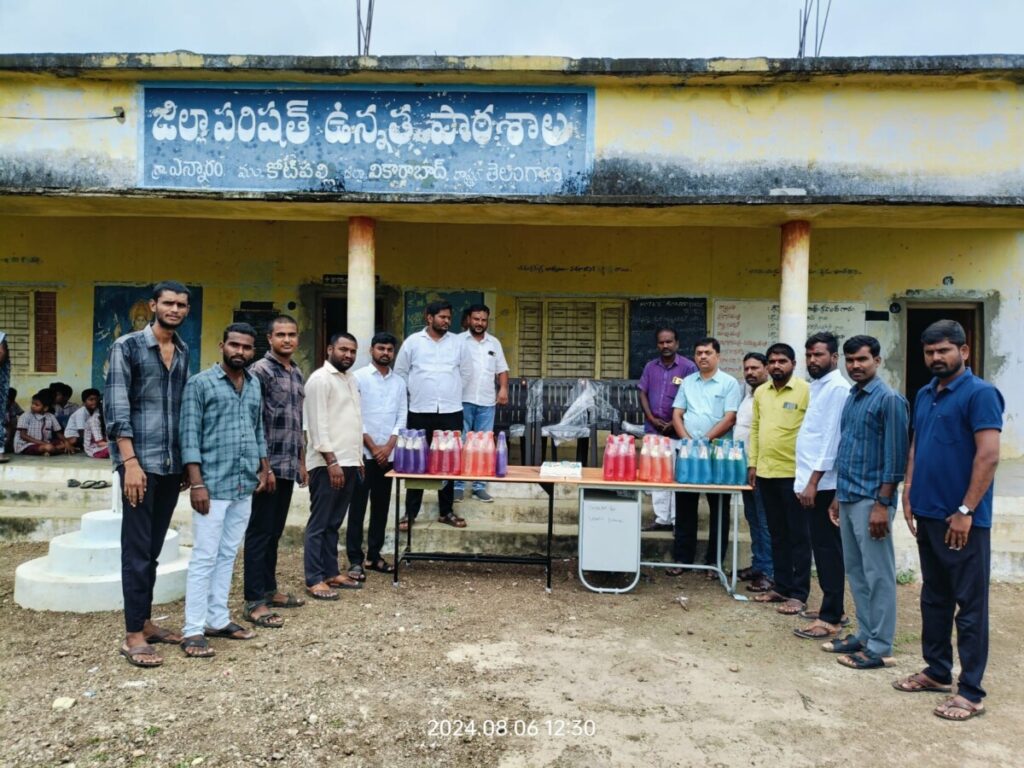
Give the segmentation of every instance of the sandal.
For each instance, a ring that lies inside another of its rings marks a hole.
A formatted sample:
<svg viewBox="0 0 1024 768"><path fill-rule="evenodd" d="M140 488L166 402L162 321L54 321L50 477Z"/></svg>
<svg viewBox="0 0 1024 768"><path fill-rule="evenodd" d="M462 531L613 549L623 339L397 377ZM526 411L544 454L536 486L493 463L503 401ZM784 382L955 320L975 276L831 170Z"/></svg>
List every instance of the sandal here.
<svg viewBox="0 0 1024 768"><path fill-rule="evenodd" d="M81 486L81 482L76 479L72 478L67 481L67 487L71 488L75 488Z"/></svg>
<svg viewBox="0 0 1024 768"><path fill-rule="evenodd" d="M383 559L372 562L366 566L369 570L387 574L393 574L395 570L393 566Z"/></svg>
<svg viewBox="0 0 1024 768"><path fill-rule="evenodd" d="M466 521L452 512L438 518L438 522L456 528L466 528Z"/></svg>
<svg viewBox="0 0 1024 768"><path fill-rule="evenodd" d="M104 489L110 487L110 482L103 480L95 481L93 485L92 484L92 489Z"/></svg>
<svg viewBox="0 0 1024 768"><path fill-rule="evenodd" d="M804 610L799 613L800 618L802 618L813 621L820 618L820 612L816 610ZM844 614L840 617L839 625L842 627L846 627L850 625L851 621L848 615Z"/></svg>
<svg viewBox="0 0 1024 768"><path fill-rule="evenodd" d="M330 587L335 589L354 590L363 589L363 584L358 581L352 581L346 580L348 577L337 576L326 580L325 583Z"/></svg>
<svg viewBox="0 0 1024 768"><path fill-rule="evenodd" d="M757 594L753 599L755 602L764 603L783 603L788 599L773 590L769 591Z"/></svg>
<svg viewBox="0 0 1024 768"><path fill-rule="evenodd" d="M776 610L778 614L794 616L797 615L802 611L806 609L806 604L794 598L791 598L784 601Z"/></svg>
<svg viewBox="0 0 1024 768"><path fill-rule="evenodd" d="M836 638L822 645L822 650L829 653L847 654L857 652L863 650L863 645L853 634L849 634L843 639Z"/></svg>
<svg viewBox="0 0 1024 768"><path fill-rule="evenodd" d="M673 567L665 570L665 574L670 577L677 577L683 574L686 569L679 567Z"/></svg>
<svg viewBox="0 0 1024 768"><path fill-rule="evenodd" d="M839 626L830 624L823 621L817 620L805 627L793 629L794 635L806 639L823 639L836 637L840 630Z"/></svg>
<svg viewBox="0 0 1024 768"><path fill-rule="evenodd" d="M317 586L306 588L307 593L313 598L317 600L332 601L336 601L340 597L338 593L329 588L316 589ZM325 585L326 588L326 583L322 581Z"/></svg>
<svg viewBox="0 0 1024 768"><path fill-rule="evenodd" d="M83 489L92 489L96 487L96 484L101 481L90 480L79 483L79 487Z"/></svg>
<svg viewBox="0 0 1024 768"><path fill-rule="evenodd" d="M124 656L131 665L142 668L160 667L165 662L152 645L145 644L130 647L123 645L119 648L120 655ZM142 656L150 656L155 658L149 661L145 661L140 658Z"/></svg>
<svg viewBox="0 0 1024 768"><path fill-rule="evenodd" d="M253 611L262 606L267 605L264 603L260 603L253 605L246 605L243 611L243 618L256 626L264 628L280 628L284 626L284 620L280 615L274 612L270 612L256 616L253 615Z"/></svg>
<svg viewBox="0 0 1024 768"><path fill-rule="evenodd" d="M214 649L210 648L209 643L203 635L194 635L183 639L180 645L185 655L191 658L210 658L216 655ZM199 649L194 652L191 649Z"/></svg>
<svg viewBox="0 0 1024 768"><path fill-rule="evenodd" d="M923 672L918 672L903 678L893 681L891 686L898 691L911 693L916 692L924 692L947 693L951 693L951 685L941 684L928 678Z"/></svg>
<svg viewBox="0 0 1024 768"><path fill-rule="evenodd" d="M852 654L838 656L837 662L846 667L857 670L866 670L882 668L886 665L883 657L867 650L863 650Z"/></svg>
<svg viewBox="0 0 1024 768"><path fill-rule="evenodd" d="M256 633L241 626L233 622L230 622L222 628L216 630L207 626L204 630L204 634L208 637L221 637L234 640L250 640L256 637Z"/></svg>
<svg viewBox="0 0 1024 768"><path fill-rule="evenodd" d="M297 597L289 593L285 593L285 600L273 600L274 594L267 595L267 603L270 607L277 608L295 608L305 605L305 600Z"/></svg>
<svg viewBox="0 0 1024 768"><path fill-rule="evenodd" d="M408 531L412 526L416 518L410 519L406 517L402 517L399 522L399 531L404 532Z"/></svg>
<svg viewBox="0 0 1024 768"><path fill-rule="evenodd" d="M158 628L156 632L146 636L146 641L151 644L162 643L166 644L177 645L181 643L182 639L178 634L165 628Z"/></svg>
<svg viewBox="0 0 1024 768"><path fill-rule="evenodd" d="M356 564L351 566L347 572L348 577L358 582L362 582L365 581L366 577L365 571L362 564Z"/></svg>
<svg viewBox="0 0 1024 768"><path fill-rule="evenodd" d="M961 696L957 695L951 696L933 710L933 714L943 719L954 721L961 721L968 720L974 717L983 715L986 710L982 703L975 704ZM950 713L955 711L965 712L968 713L962 716L951 715Z"/></svg>

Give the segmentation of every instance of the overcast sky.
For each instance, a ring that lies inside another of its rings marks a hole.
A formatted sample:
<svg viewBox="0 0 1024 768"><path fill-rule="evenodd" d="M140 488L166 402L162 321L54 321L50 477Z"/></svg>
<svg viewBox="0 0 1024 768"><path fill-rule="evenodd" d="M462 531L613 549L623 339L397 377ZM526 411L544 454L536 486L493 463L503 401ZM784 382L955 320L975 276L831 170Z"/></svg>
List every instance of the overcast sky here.
<svg viewBox="0 0 1024 768"><path fill-rule="evenodd" d="M794 56L797 49L797 22L804 0L376 0L370 49L373 55L424 54L460 55L489 54L628 57ZM0 0L0 52L150 52L183 49L206 53L348 55L356 53L355 0ZM822 56L997 53L1020 53L1024 47L1024 0L833 0Z"/></svg>

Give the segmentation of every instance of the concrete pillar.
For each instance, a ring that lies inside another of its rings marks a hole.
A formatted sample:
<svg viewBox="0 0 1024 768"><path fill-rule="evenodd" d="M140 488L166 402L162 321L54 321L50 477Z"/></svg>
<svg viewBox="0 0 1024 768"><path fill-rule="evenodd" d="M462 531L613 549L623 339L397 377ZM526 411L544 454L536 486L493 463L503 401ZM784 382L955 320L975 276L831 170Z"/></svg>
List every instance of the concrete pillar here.
<svg viewBox="0 0 1024 768"><path fill-rule="evenodd" d="M779 329L779 340L788 344L797 352L797 375L804 375L804 344L808 335L807 322L810 238L810 223L806 221L788 221L781 227L781 250L780 261L781 271Z"/></svg>
<svg viewBox="0 0 1024 768"><path fill-rule="evenodd" d="M353 217L348 220L348 242L347 331L357 338L359 347L357 359L353 368L362 367L370 362L369 345L375 329L375 221L367 217Z"/></svg>

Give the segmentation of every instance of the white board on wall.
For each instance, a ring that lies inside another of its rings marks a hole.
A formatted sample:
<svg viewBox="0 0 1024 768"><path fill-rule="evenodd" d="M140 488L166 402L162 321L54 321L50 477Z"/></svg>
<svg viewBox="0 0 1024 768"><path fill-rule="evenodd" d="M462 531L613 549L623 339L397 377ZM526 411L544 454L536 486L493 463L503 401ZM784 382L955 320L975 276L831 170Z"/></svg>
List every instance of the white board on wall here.
<svg viewBox="0 0 1024 768"><path fill-rule="evenodd" d="M779 303L765 300L742 300L716 299L714 303L712 334L721 344L720 368L725 371L742 379L742 358L748 352L755 351L764 353L769 345L778 341L779 315ZM839 338L840 346L845 339L865 332L865 304L855 302L819 303L808 304L808 335L821 331L831 331Z"/></svg>

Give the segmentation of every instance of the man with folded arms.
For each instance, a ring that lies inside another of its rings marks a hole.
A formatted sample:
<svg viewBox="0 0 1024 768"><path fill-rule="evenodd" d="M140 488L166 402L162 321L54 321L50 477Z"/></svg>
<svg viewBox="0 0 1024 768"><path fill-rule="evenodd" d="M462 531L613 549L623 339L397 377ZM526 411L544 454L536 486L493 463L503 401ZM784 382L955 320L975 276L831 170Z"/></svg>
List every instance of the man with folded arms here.
<svg viewBox="0 0 1024 768"><path fill-rule="evenodd" d="M182 460L188 473L192 509L193 551L187 577L182 648L191 659L215 655L205 637L224 637L235 640L251 640L256 634L231 621L228 602L235 559L250 518L253 493L263 491L272 483L263 428L261 386L246 368L253 358L256 333L249 323L233 323L225 329L221 344L222 362L190 378L183 394L181 420Z"/></svg>
<svg viewBox="0 0 1024 768"><path fill-rule="evenodd" d="M350 334L342 332L332 335L324 365L312 373L306 383L303 414L307 433L306 467L308 471L311 505L304 541L304 565L307 594L318 600L338 600L339 594L335 589L360 589L362 584L349 576L340 574L338 555L339 530L363 472L362 449L363 428L359 390L354 375L349 372L357 356L357 340Z"/></svg>

